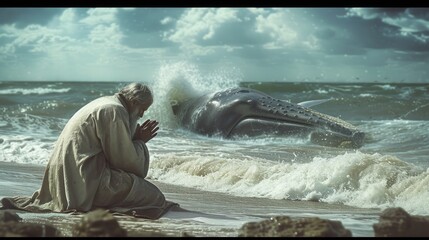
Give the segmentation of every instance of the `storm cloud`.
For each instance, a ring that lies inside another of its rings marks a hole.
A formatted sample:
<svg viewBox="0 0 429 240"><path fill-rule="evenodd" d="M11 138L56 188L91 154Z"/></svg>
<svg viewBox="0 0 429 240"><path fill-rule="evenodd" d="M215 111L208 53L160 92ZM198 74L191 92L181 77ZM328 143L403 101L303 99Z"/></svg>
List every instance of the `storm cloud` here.
<svg viewBox="0 0 429 240"><path fill-rule="evenodd" d="M354 81L427 82L429 78L429 9L425 8L237 8L1 8L0 13L0 81L14 80L85 81L150 81L163 63L185 61L201 65L203 69L215 71L219 66L234 66L243 73L243 81Z"/></svg>

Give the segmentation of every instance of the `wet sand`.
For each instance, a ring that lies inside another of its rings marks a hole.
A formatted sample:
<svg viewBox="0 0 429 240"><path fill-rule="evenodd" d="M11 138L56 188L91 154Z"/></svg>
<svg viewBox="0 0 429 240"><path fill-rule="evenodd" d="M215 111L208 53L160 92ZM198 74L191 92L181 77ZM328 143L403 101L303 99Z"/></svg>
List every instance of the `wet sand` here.
<svg viewBox="0 0 429 240"><path fill-rule="evenodd" d="M181 207L192 212L169 212L159 220L150 220L125 216L116 216L121 226L129 232L129 236L140 236L149 233L157 234L161 232L169 236L181 236L185 233L195 236L208 236L233 237L238 235L239 228L245 223L251 221L261 221L272 216L283 215L294 217L317 217L342 221L344 226L352 231L353 236L373 236L372 224L378 221L379 209L362 209L342 205L305 201L276 200L268 199L230 196L222 193L215 193L167 184L148 179L161 189L168 200L179 203ZM22 196L29 196L39 187L43 177L44 167L36 165L27 165L12 163L0 162L0 197L21 195ZM72 226L79 221L82 215L75 215L55 213L44 214L23 212L16 212L25 222L49 223L55 226L66 236L71 236Z"/></svg>

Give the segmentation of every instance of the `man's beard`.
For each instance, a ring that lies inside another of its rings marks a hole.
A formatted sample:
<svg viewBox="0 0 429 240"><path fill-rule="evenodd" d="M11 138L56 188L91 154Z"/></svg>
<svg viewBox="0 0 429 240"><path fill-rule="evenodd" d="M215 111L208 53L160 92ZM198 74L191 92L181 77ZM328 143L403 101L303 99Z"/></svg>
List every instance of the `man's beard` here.
<svg viewBox="0 0 429 240"><path fill-rule="evenodd" d="M138 121L140 118L137 113L137 111L132 111L134 112L131 112L129 116L130 126L131 134L133 135L135 133Z"/></svg>

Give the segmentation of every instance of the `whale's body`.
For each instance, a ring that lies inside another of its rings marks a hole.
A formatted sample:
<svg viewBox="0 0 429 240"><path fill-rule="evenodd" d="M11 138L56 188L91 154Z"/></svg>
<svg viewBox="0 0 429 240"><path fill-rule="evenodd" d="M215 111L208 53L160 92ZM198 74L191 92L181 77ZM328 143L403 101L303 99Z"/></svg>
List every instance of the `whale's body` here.
<svg viewBox="0 0 429 240"><path fill-rule="evenodd" d="M235 88L204 95L191 99L173 108L181 126L194 132L208 136L220 136L226 138L232 138L242 136L274 135L279 136L301 136L306 137L310 136L311 141L318 144L328 146L358 148L362 146L365 134L354 126L338 118L317 112L309 108L282 100L276 99L262 92L256 90L245 88Z"/></svg>

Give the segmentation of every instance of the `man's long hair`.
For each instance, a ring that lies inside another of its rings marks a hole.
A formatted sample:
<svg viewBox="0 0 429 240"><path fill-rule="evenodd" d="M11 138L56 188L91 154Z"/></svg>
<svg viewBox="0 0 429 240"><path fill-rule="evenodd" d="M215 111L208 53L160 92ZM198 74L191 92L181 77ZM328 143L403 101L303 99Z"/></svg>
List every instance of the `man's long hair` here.
<svg viewBox="0 0 429 240"><path fill-rule="evenodd" d="M119 94L123 95L126 100L130 102L136 100L142 103L150 101L151 102L153 101L153 97L151 89L147 85L139 83L131 83L123 87L119 92Z"/></svg>

